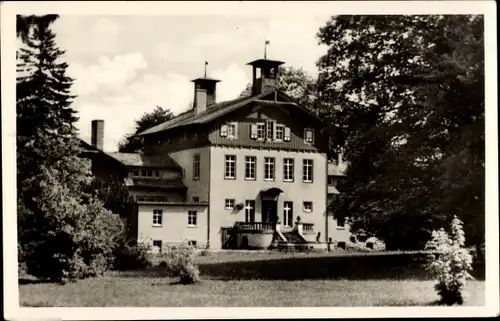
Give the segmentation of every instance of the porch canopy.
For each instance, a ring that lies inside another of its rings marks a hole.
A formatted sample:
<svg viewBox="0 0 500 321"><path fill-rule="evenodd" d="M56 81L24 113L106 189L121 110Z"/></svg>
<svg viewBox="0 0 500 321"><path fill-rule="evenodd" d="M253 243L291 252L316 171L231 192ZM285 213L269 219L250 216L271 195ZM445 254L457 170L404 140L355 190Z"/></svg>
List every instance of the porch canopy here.
<svg viewBox="0 0 500 321"><path fill-rule="evenodd" d="M274 187L272 188L271 188L263 190L260 191L261 194L267 196L277 196L282 193L283 193L283 190L279 189L281 188Z"/></svg>

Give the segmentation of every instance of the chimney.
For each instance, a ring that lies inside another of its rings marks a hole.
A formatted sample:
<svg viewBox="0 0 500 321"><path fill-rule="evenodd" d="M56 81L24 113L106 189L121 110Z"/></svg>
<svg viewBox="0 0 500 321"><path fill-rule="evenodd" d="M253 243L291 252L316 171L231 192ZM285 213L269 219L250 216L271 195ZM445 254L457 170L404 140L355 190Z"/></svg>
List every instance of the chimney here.
<svg viewBox="0 0 500 321"><path fill-rule="evenodd" d="M195 83L194 90L194 106L197 114L203 112L212 105L216 104L216 83L220 81L218 80L207 77L198 78L191 81Z"/></svg>
<svg viewBox="0 0 500 321"><path fill-rule="evenodd" d="M195 90L195 97L194 101L195 111L196 115L197 115L205 111L207 107L207 90L198 88L196 89Z"/></svg>
<svg viewBox="0 0 500 321"><path fill-rule="evenodd" d="M104 120L92 120L91 125L91 145L100 150L103 150L104 130Z"/></svg>

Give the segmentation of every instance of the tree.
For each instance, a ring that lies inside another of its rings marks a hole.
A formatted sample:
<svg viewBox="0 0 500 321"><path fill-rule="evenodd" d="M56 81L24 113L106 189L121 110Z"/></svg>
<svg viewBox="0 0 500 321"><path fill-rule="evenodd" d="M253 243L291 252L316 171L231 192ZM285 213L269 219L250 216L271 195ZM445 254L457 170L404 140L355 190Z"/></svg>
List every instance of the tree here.
<svg viewBox="0 0 500 321"><path fill-rule="evenodd" d="M153 112L149 113L144 113L142 117L136 121L135 133L127 134L123 140L119 144L118 148L120 152L125 152L132 153L140 151L143 147L143 142L141 138L134 135L147 129L165 122L169 120L174 116L172 112L168 109L164 109L158 105Z"/></svg>
<svg viewBox="0 0 500 321"><path fill-rule="evenodd" d="M332 140L331 148L333 152L341 151L349 162L347 177L338 187L345 193L333 204L338 216L348 216L354 230L377 236L386 242L388 248L423 248L432 231L451 220L451 214L456 212L464 222L469 239L479 245L484 237L484 66L483 19L478 16L430 16L334 16L318 33L319 41L330 48L317 64L320 70L318 84L319 100L316 106L321 117L329 123Z"/></svg>
<svg viewBox="0 0 500 321"><path fill-rule="evenodd" d="M18 15L16 21L16 34L22 41L27 42L28 40L29 33L33 26L43 23L47 25L47 26L57 20L58 16L53 14L51 15L38 16L34 15L27 15L29 16Z"/></svg>
<svg viewBox="0 0 500 321"><path fill-rule="evenodd" d="M74 123L77 119L76 111L70 107L74 96L70 93L72 79L66 76L67 63L62 62L63 52L55 45L55 35L48 26L58 17L56 15L34 17L24 37L24 47L18 50L17 89L17 180L18 202L18 235L20 260L25 262L28 272L37 277L54 281L62 281L96 275L108 268L112 262L112 253L115 239L123 229L123 224L115 214L103 208L102 203L94 196L83 192L93 180L88 161L77 157L80 153L79 141Z"/></svg>
<svg viewBox="0 0 500 321"><path fill-rule="evenodd" d="M298 69L291 66L287 66L281 67L280 65L278 76L278 89L290 96L306 107L310 107L316 102L316 80L301 68ZM240 96L250 96L252 85L248 83L245 89Z"/></svg>

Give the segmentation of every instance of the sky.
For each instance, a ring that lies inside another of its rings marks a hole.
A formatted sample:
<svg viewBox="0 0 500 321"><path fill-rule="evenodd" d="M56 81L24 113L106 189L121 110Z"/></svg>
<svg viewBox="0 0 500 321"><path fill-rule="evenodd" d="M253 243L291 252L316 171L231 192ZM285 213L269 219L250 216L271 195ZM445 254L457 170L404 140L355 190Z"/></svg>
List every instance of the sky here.
<svg viewBox="0 0 500 321"><path fill-rule="evenodd" d="M118 142L127 134L134 131L135 121L147 112L151 112L157 106L169 108L175 115L189 109L194 93L192 79L203 76L204 62L208 61L207 76L222 80L217 86L217 100L222 101L237 98L251 79L251 68L245 64L253 60L263 58L265 39L270 41L267 50L267 58L284 61L288 65L298 68L303 68L313 76L317 75L316 60L326 52L326 47L319 45L316 35L320 28L330 19L331 15L316 15L302 16L300 21L284 16L229 16L167 15L163 16L85 15L62 15L53 25L58 46L66 52L63 59L68 63L68 75L74 79L73 92L77 96L72 107L78 111L80 119L76 125L82 139L90 142L91 119L101 119L105 120L104 151L116 151Z"/></svg>

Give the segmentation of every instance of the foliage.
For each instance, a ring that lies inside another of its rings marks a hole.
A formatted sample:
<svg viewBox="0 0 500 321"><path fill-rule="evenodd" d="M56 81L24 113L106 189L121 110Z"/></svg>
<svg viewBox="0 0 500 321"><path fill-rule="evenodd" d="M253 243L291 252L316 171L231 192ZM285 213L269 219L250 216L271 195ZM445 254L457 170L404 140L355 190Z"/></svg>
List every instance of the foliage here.
<svg viewBox="0 0 500 321"><path fill-rule="evenodd" d="M312 107L317 98L316 85L316 80L301 68L295 68L291 66L280 66L278 76L278 89L282 91L306 107ZM250 96L252 91L252 84L249 83L241 94L241 96Z"/></svg>
<svg viewBox="0 0 500 321"><path fill-rule="evenodd" d="M66 76L67 64L61 61L64 53L55 45L55 35L48 26L58 17L48 15L29 19L32 23L27 25L23 46L18 49L17 90L17 137L18 242L19 255L29 273L39 278L63 282L69 279L82 278L99 274L108 268L112 262L113 245L117 237L123 230L122 222L117 216L103 207L101 202L91 195L84 192L93 181L88 161L77 157L81 152L76 130L73 124L77 119L75 110L70 107L74 97L70 93L72 79ZM18 15L18 22L24 18Z"/></svg>
<svg viewBox="0 0 500 321"><path fill-rule="evenodd" d="M338 217L346 216L353 232L362 231L368 236L375 236L385 242L388 249L423 249L433 230L443 225L448 212L455 211L464 222L468 240L479 245L484 239L484 61L483 18L479 16L458 15L452 16L335 16L317 33L320 43L328 46L328 51L318 62L319 71L317 112L329 125L328 131L331 137L330 153L341 153L349 162L346 179L339 182L339 189L344 193L331 204Z"/></svg>
<svg viewBox="0 0 500 321"><path fill-rule="evenodd" d="M120 152L124 152L131 153L140 151L143 147L143 142L141 138L136 136L135 135L147 129L165 122L169 120L174 116L172 112L168 109L164 109L158 105L152 112L148 113L144 113L142 117L136 121L135 133L127 134L123 140L119 144L118 149Z"/></svg>
<svg viewBox="0 0 500 321"><path fill-rule="evenodd" d="M141 243L138 243L128 237L128 234L124 234L114 251L114 259L115 259L113 267L118 270L122 271L129 270L145 268L151 266L151 260L150 262L148 251L149 251L149 247Z"/></svg>
<svg viewBox="0 0 500 321"><path fill-rule="evenodd" d="M430 240L426 245L426 249L435 253L430 256L427 268L437 275L437 283L435 287L441 298L442 303L449 305L458 304L463 304L463 299L462 295L467 280L473 279L470 273L472 270L472 256L465 247L465 234L462 227L462 223L455 215L451 223L451 237L443 228L433 232Z"/></svg>
<svg viewBox="0 0 500 321"><path fill-rule="evenodd" d="M167 246L162 249L163 255L165 259L166 264L166 268L172 275L180 278L180 284L190 284L197 283L200 281L198 265L195 261L197 254L195 248L189 245L183 243L179 246Z"/></svg>

